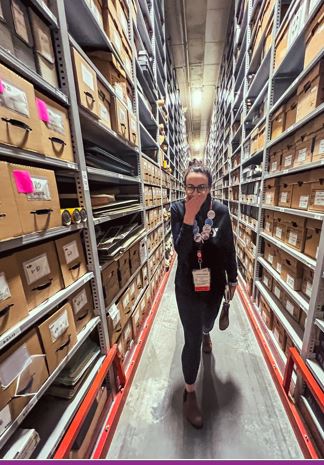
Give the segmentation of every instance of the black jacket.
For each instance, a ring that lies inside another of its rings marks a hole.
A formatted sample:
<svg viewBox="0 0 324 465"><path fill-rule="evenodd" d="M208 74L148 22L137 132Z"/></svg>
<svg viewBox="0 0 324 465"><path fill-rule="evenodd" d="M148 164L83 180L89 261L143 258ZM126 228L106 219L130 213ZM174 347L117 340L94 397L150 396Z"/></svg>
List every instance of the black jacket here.
<svg viewBox="0 0 324 465"><path fill-rule="evenodd" d="M233 238L233 233L228 208L220 202L213 200L212 207L216 215L213 221L213 228L218 228L216 237L211 237L204 244L202 249L203 257L202 267L208 267L211 271L211 291L218 291L223 292L226 280L225 273L226 270L229 282L236 282L237 278L237 269L236 256ZM192 274L192 270L198 268L197 255L197 245L193 239L193 226L189 225L183 224L183 220L185 212L185 201L179 201L172 204L171 211L171 221L173 240L175 249L178 255L178 264L175 281L177 287L188 290L194 290ZM201 231L210 208L211 197L209 195L200 210L196 218L200 231Z"/></svg>

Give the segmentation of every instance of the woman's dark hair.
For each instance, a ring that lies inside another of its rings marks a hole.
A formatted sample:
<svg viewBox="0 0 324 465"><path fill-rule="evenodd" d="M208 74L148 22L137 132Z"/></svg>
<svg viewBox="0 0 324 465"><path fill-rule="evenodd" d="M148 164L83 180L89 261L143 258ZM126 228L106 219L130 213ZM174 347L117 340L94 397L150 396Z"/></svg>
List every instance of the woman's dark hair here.
<svg viewBox="0 0 324 465"><path fill-rule="evenodd" d="M184 176L184 183L186 186L186 179L189 173L193 172L196 173L200 173L204 175L208 178L208 184L210 188L212 185L212 176L211 171L207 167L203 165L202 161L201 161L197 159L192 159L194 160L189 161L189 164Z"/></svg>

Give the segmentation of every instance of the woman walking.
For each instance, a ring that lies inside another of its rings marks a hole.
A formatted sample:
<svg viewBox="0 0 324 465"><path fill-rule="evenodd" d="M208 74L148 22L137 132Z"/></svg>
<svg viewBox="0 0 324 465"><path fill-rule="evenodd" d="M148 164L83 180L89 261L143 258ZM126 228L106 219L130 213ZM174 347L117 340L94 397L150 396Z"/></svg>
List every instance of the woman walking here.
<svg viewBox="0 0 324 465"><path fill-rule="evenodd" d="M183 397L185 418L195 427L200 429L203 425L202 415L196 398L195 385L200 363L201 353L201 345L205 353L210 353L212 349L210 334L219 311L227 280L229 285L229 301L233 297L237 283L237 268L231 223L227 207L211 198L210 191L212 184L212 177L210 171L195 160L189 166L184 178L186 199L173 204L171 210L172 233L175 249L178 255L178 263L175 281L175 289L178 308L184 332L185 342L182 353L182 366L185 382L184 399Z"/></svg>

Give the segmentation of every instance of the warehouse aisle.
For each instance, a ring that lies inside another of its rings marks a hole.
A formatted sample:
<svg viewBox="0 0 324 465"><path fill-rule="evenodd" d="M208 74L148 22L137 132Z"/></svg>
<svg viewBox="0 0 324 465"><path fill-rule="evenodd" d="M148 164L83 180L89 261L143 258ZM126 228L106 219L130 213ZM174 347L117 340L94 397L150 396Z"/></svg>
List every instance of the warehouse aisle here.
<svg viewBox="0 0 324 465"><path fill-rule="evenodd" d="M202 403L205 423L203 430L195 430L182 417L182 401L183 385L180 361L180 356L183 340L182 329L178 317L174 292L174 269L170 278L125 405L108 455L110 459L272 459L295 459L303 457L252 330L237 296L231 307L231 328L222 334L215 326L213 337L214 351L213 356L203 355L199 377L199 397Z"/></svg>

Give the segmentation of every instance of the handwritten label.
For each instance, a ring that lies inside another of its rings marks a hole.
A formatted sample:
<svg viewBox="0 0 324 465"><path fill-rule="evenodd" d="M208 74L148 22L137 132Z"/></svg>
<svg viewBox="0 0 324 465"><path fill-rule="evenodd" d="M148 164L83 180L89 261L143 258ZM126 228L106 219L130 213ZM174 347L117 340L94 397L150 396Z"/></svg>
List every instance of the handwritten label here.
<svg viewBox="0 0 324 465"><path fill-rule="evenodd" d="M23 267L28 286L38 281L44 277L50 275L51 272L48 260L47 254L46 253L23 263Z"/></svg>
<svg viewBox="0 0 324 465"><path fill-rule="evenodd" d="M65 310L60 317L56 320L50 325L49 324L49 329L52 341L54 343L64 334L69 326L68 317L67 311Z"/></svg>

